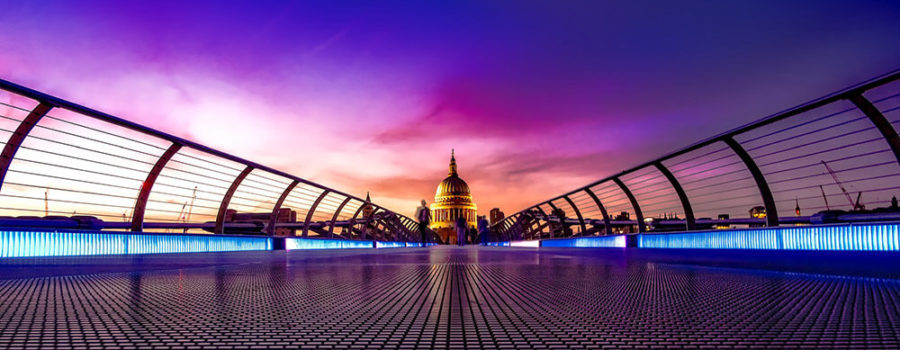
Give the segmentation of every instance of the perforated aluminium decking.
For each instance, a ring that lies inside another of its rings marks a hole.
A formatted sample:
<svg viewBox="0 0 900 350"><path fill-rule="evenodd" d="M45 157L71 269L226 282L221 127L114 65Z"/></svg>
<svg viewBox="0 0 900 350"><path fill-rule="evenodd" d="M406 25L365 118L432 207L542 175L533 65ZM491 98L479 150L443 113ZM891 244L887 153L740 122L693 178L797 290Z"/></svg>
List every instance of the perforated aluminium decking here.
<svg viewBox="0 0 900 350"><path fill-rule="evenodd" d="M499 349L602 348L729 348L796 347L819 348L897 348L900 344L900 284L884 266L899 261L896 255L880 255L874 278L841 276L843 263L831 256L800 255L792 261L784 252L739 256L720 251L692 253L588 249L438 248L426 249L180 254L127 257L8 259L0 262L0 348L495 348ZM748 269L754 257L764 270Z"/></svg>

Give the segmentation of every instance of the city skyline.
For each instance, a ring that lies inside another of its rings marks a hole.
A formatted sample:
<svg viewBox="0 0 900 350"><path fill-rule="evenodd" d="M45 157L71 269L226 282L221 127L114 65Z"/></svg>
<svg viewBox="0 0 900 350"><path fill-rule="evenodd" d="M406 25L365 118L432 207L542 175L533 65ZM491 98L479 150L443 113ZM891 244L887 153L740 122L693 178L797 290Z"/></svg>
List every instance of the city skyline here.
<svg viewBox="0 0 900 350"><path fill-rule="evenodd" d="M576 3L569 8L545 6L464 6L449 10L437 5L389 4L334 8L326 4L273 3L254 6L224 3L207 12L208 4L128 4L94 2L78 4L7 3L0 26L0 75L7 79L329 185L341 187L360 197L370 191L375 201L408 215L422 199L430 200L445 170L447 150L454 148L466 164L464 174L484 213L496 206L511 214L554 193L568 191L693 142L891 70L900 64L900 49L889 44L900 27L894 20L898 5L874 2L823 2L817 8L773 2L751 4L662 4L650 10L640 6ZM190 25L198 15L203 26ZM578 16L579 11L600 17Z"/></svg>

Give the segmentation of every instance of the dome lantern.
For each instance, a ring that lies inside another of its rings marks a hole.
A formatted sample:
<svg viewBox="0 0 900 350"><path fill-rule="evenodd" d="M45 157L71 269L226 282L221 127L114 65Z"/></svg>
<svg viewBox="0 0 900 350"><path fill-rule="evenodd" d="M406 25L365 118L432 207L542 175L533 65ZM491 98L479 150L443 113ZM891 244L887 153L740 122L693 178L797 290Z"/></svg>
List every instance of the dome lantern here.
<svg viewBox="0 0 900 350"><path fill-rule="evenodd" d="M455 159L455 151L453 148L451 151L451 157L448 176L458 176L457 169L457 167Z"/></svg>

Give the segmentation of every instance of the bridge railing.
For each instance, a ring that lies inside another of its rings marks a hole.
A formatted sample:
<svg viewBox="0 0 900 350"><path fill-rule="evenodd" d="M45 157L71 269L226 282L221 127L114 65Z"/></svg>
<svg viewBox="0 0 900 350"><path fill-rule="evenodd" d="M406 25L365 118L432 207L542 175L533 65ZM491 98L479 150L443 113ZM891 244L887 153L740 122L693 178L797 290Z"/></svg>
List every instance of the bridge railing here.
<svg viewBox="0 0 900 350"><path fill-rule="evenodd" d="M900 138L897 133L900 120L900 70L888 74L764 118L531 206L502 220L492 227L497 241L562 237L669 231L683 231L787 225L818 224L854 221L900 220L895 196L900 193Z"/></svg>
<svg viewBox="0 0 900 350"><path fill-rule="evenodd" d="M67 228L172 233L241 233L246 234L400 241L419 241L411 219L363 199L215 149L6 81L0 80L0 187L0 227Z"/></svg>

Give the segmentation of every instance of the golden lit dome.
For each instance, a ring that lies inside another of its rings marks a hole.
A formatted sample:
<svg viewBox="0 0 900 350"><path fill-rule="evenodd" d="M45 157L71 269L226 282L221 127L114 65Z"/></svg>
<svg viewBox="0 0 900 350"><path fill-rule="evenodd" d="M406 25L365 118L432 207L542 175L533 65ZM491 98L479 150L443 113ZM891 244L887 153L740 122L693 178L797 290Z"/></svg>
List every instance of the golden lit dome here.
<svg viewBox="0 0 900 350"><path fill-rule="evenodd" d="M470 190L466 182L458 177L457 168L455 160L455 156L452 152L450 166L450 170L447 178L446 178L437 186L435 198L451 196L470 196Z"/></svg>
<svg viewBox="0 0 900 350"><path fill-rule="evenodd" d="M457 176L451 176L446 178L441 182L437 188L436 192L436 196L466 195L470 195L470 191L468 186L466 182Z"/></svg>

